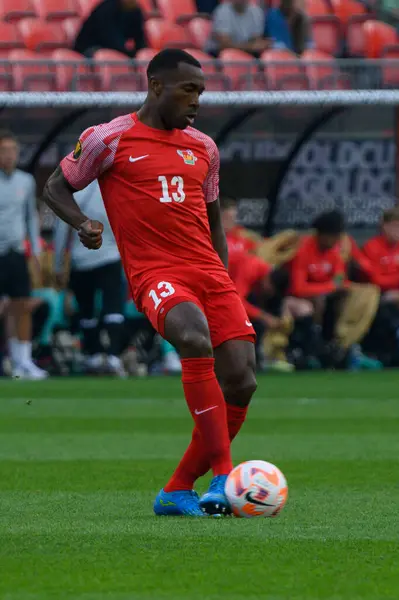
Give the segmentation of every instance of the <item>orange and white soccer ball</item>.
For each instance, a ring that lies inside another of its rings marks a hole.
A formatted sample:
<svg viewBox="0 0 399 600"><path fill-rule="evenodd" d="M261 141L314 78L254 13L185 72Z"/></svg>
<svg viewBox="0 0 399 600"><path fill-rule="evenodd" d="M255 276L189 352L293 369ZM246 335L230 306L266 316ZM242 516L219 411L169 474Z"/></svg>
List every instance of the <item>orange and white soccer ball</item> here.
<svg viewBox="0 0 399 600"><path fill-rule="evenodd" d="M257 460L252 460L240 464L232 470L227 479L225 490L226 495L231 505L233 514L237 517L249 518L258 516L265 517L274 517L278 515L285 505L288 495L288 488L286 479L280 470L274 465L268 462Z"/></svg>

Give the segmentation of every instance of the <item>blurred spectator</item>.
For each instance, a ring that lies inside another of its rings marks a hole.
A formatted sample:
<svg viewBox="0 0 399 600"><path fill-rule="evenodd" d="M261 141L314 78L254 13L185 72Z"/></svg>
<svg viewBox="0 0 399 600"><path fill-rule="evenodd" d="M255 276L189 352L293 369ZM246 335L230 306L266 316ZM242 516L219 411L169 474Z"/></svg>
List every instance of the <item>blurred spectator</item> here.
<svg viewBox="0 0 399 600"><path fill-rule="evenodd" d="M78 305L80 324L83 335L83 348L86 370L95 373L107 371L112 374L123 376L124 372L120 358L124 318L123 313L123 279L121 262L117 246L108 220L97 179L87 187L74 195L76 202L84 212L90 212L92 218L101 222L104 226L102 247L94 252L88 250L80 243L77 232L68 227L67 223L57 220L55 239L55 269L61 288L66 283L65 262L65 251L69 246L71 267L69 287L74 294ZM100 338L101 327L101 323L108 336L108 345L105 349ZM106 352L106 361L103 365L103 352Z"/></svg>
<svg viewBox="0 0 399 600"><path fill-rule="evenodd" d="M234 198L221 196L222 220L226 235L229 251L229 273L243 302L249 317L252 321L258 336L258 343L263 349L263 354L267 361L267 368L271 368L286 372L292 371L294 367L287 360L285 351L289 343L289 338L295 319L311 315L313 311L312 306L308 301L294 298L285 298L288 286L288 277L284 270L273 268L273 264L280 264L279 262L269 263L255 254L266 254L273 259L281 255L275 251L280 245L275 239L265 240L255 233L237 224L237 204ZM285 236L279 233L276 237L279 243ZM273 251L263 250L268 244Z"/></svg>
<svg viewBox="0 0 399 600"><path fill-rule="evenodd" d="M40 254L39 229L38 213L36 207L36 185L33 176L16 168L19 157L19 146L15 137L11 132L3 131L0 136L0 297L5 296L10 298L8 313L11 320L11 337L9 341L9 347L13 376L40 380L48 376L47 372L40 369L32 362L32 352L31 285L27 262L24 252L24 242L28 235L31 244L33 257L32 265L38 277L40 272L39 258Z"/></svg>
<svg viewBox="0 0 399 600"><path fill-rule="evenodd" d="M91 57L95 51L102 48L115 50L133 57L137 51L146 46L143 22L143 15L137 0L105 0L96 7L83 24L75 42L74 50Z"/></svg>
<svg viewBox="0 0 399 600"><path fill-rule="evenodd" d="M379 286L384 295L385 300L396 303L399 308L399 208L396 207L385 212L382 220L381 233L368 241L363 248L363 253L371 264L371 269L368 274L371 282Z"/></svg>
<svg viewBox="0 0 399 600"><path fill-rule="evenodd" d="M229 2L225 2L219 5L213 13L213 24L211 37L207 45L207 51L217 55L222 50L228 48L233 48L248 52L257 56L259 55L270 46L270 42L263 37L265 13L259 6L251 3L247 0L232 0Z"/></svg>
<svg viewBox="0 0 399 600"><path fill-rule="evenodd" d="M265 25L264 36L272 40L272 47L276 49L287 49L299 55L303 53L305 49L312 47L313 45L311 34L310 22L304 10L303 0L281 0L279 8L270 9L267 13Z"/></svg>
<svg viewBox="0 0 399 600"><path fill-rule="evenodd" d="M218 0L196 0L196 3L198 12L211 14L215 9L218 6L219 2Z"/></svg>
<svg viewBox="0 0 399 600"><path fill-rule="evenodd" d="M345 230L344 218L339 211L330 211L320 215L314 222L315 234L304 237L297 253L291 264L291 293L296 296L311 299L315 309L315 320L320 328L321 341L324 345L324 361L326 366L338 366L343 363L351 369L366 368L380 368L382 364L363 355L358 344L362 341L373 322L378 304L378 290L372 286L351 283L348 279L346 268L341 252L341 240ZM371 302L373 310L363 310L363 305L368 307Z"/></svg>
<svg viewBox="0 0 399 600"><path fill-rule="evenodd" d="M270 238L265 238L253 231L239 225L237 219L238 212L236 199L230 196L225 196L221 195L220 200L222 211L222 223L227 236L230 257L237 251L245 250L258 256L266 262L274 266L283 264L290 260L294 255L298 246L300 237L296 231L292 230L285 230L276 234Z"/></svg>

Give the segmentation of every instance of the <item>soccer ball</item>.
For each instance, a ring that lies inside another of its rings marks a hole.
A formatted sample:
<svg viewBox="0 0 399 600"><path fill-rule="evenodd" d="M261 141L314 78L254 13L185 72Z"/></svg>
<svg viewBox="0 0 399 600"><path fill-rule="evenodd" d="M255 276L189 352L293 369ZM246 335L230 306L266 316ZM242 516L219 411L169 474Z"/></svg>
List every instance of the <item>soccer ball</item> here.
<svg viewBox="0 0 399 600"><path fill-rule="evenodd" d="M257 460L253 460L242 463L233 469L229 475L226 482L225 493L231 505L233 514L237 517L249 518L258 516L269 517L274 517L278 515L286 503L288 492L287 482L281 471L274 465L268 462Z"/></svg>

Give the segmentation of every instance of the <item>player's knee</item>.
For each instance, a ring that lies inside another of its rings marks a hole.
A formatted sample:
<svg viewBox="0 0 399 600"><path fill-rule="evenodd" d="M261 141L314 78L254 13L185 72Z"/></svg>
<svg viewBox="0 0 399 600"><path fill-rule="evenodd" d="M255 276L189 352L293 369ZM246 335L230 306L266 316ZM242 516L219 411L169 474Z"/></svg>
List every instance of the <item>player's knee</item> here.
<svg viewBox="0 0 399 600"><path fill-rule="evenodd" d="M223 388L227 403L243 406L246 406L250 403L251 399L257 388L257 384L255 370L251 365L245 365L245 367L230 372L223 383Z"/></svg>
<svg viewBox="0 0 399 600"><path fill-rule="evenodd" d="M194 329L190 329L181 333L179 343L179 348L180 353L183 358L194 358L211 357L213 354L212 346L209 334L203 331Z"/></svg>

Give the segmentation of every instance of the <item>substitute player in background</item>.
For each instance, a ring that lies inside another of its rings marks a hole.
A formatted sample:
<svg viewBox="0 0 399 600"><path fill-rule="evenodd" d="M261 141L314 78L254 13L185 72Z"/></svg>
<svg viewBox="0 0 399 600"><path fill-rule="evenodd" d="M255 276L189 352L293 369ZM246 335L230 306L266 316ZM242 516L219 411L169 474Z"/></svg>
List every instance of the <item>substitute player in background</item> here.
<svg viewBox="0 0 399 600"><path fill-rule="evenodd" d="M191 443L171 479L155 499L155 514L199 516L230 512L224 491L226 478L232 467L230 444L245 420L248 405L256 388L254 343L255 333L227 271L227 245L221 221L218 196L219 154L213 139L191 127L199 109L199 99L205 87L200 63L189 54L178 49L165 49L155 56L148 66L148 97L139 112L119 117L108 123L89 128L82 134L74 152L65 158L46 184L45 200L57 215L75 228L86 248L96 249L101 246L102 224L83 214L73 198L73 193L97 178L137 309L144 312L155 328L177 348L182 358L182 382L187 403L195 423ZM194 482L211 468L214 474L208 492L200 499L193 490Z"/></svg>

